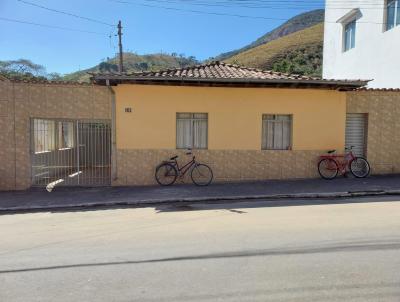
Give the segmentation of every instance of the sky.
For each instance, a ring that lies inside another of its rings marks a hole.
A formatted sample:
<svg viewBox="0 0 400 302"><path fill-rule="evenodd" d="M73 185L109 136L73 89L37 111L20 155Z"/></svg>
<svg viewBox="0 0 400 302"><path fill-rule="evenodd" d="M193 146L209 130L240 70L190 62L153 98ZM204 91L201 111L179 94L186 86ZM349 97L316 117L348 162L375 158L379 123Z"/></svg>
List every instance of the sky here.
<svg viewBox="0 0 400 302"><path fill-rule="evenodd" d="M24 58L45 66L48 72L57 72L63 74L92 67L108 57L113 57L118 50L118 41L116 35L116 26L110 26L122 21L124 50L144 54L164 52L183 54L202 60L245 46L281 24L286 20L300 13L323 7L323 1L317 0L298 1L292 0L118 0L23 0L45 7L100 21L96 22L51 11L36 7L18 0L0 0L0 60L10 60ZM64 30L6 21L2 18L92 32L92 33ZM227 15L251 16L247 18ZM193 11L207 12L207 14Z"/></svg>

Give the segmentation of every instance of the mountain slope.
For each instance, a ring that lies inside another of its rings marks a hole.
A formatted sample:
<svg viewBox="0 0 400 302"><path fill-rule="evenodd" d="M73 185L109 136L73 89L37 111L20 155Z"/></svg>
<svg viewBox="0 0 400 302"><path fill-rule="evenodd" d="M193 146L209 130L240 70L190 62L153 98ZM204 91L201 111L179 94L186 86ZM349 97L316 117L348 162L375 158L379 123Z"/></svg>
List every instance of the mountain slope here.
<svg viewBox="0 0 400 302"><path fill-rule="evenodd" d="M251 67L276 71L308 75L321 76L322 67L323 23L321 23L311 27L288 35L240 53L224 61L230 63Z"/></svg>
<svg viewBox="0 0 400 302"><path fill-rule="evenodd" d="M314 10L294 17L277 28L261 37L252 43L240 49L219 55L214 60L226 61L232 63L264 69L272 69L277 71L299 73L309 75L320 75L321 71L322 57L322 50L323 28L322 24L324 17L324 10ZM194 65L200 63L193 57L184 57L183 55L171 54L159 54L139 55L132 53L124 53L124 70L129 72L144 71L154 71L163 69L180 68ZM88 72L118 72L118 57L107 59L107 60L91 68L65 75L62 80L86 82L91 78Z"/></svg>
<svg viewBox="0 0 400 302"><path fill-rule="evenodd" d="M173 54L158 54L140 55L132 53L124 53L124 70L128 72L151 71L172 68L179 68L197 64L199 62L193 57L185 57L181 55L180 56ZM118 72L118 56L107 60L91 68L72 73L64 76L62 80L86 82L91 78L88 72Z"/></svg>
<svg viewBox="0 0 400 302"><path fill-rule="evenodd" d="M298 15L289 20L277 28L266 34L261 37L252 43L240 49L225 53L221 54L214 59L219 60L225 60L247 50L280 38L289 34L300 31L320 23L324 21L324 12L323 8L318 10L315 10Z"/></svg>

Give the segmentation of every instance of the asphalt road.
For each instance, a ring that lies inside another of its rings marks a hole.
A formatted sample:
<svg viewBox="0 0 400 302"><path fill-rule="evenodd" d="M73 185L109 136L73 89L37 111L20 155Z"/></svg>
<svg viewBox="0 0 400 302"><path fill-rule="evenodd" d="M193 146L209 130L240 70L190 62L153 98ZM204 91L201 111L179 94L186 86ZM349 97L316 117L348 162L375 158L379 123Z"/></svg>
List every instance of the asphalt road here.
<svg viewBox="0 0 400 302"><path fill-rule="evenodd" d="M197 205L165 206L154 208L102 210L81 212L20 214L0 216L0 302L56 301L257 301L400 301L400 202L392 202L388 202L270 207L262 202L216 205Z"/></svg>

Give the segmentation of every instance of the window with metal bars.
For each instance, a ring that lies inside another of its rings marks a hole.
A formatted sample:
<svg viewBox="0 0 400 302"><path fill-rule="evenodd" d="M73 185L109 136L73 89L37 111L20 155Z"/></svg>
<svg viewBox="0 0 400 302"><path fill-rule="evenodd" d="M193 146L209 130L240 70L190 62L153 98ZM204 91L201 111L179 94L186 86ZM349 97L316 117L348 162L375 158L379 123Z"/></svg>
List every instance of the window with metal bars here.
<svg viewBox="0 0 400 302"><path fill-rule="evenodd" d="M50 120L38 119L33 119L34 135L34 153L40 153L49 152L55 150L55 122Z"/></svg>
<svg viewBox="0 0 400 302"><path fill-rule="evenodd" d="M58 149L74 148L74 123L72 122L64 122L64 121L58 123Z"/></svg>
<svg viewBox="0 0 400 302"><path fill-rule="evenodd" d="M262 120L262 150L290 150L292 147L292 115L282 115L264 114Z"/></svg>
<svg viewBox="0 0 400 302"><path fill-rule="evenodd" d="M208 113L176 113L176 145L177 149L208 149Z"/></svg>

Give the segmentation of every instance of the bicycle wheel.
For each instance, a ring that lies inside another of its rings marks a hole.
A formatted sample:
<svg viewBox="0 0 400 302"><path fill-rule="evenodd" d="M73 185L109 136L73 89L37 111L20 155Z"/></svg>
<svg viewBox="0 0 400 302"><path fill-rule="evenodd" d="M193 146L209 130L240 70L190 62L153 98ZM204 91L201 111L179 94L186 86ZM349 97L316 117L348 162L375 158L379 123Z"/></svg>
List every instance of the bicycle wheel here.
<svg viewBox="0 0 400 302"><path fill-rule="evenodd" d="M211 169L211 168L204 164L196 164L192 170L191 173L191 178L194 184L198 186L207 186L212 182L213 178L213 173Z"/></svg>
<svg viewBox="0 0 400 302"><path fill-rule="evenodd" d="M177 179L178 173L177 169L171 164L167 163L165 163L160 165L156 168L155 177L155 178L158 184L162 186L169 186L175 183L176 179Z"/></svg>
<svg viewBox="0 0 400 302"><path fill-rule="evenodd" d="M357 178L366 178L370 173L370 166L368 162L365 158L359 157L357 157L350 162L350 170L353 175Z"/></svg>
<svg viewBox="0 0 400 302"><path fill-rule="evenodd" d="M339 171L337 163L332 159L326 158L320 161L318 165L318 171L320 175L323 179L330 180L334 179L337 175Z"/></svg>

